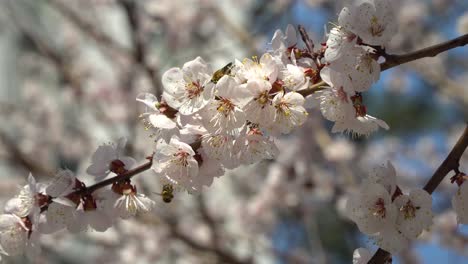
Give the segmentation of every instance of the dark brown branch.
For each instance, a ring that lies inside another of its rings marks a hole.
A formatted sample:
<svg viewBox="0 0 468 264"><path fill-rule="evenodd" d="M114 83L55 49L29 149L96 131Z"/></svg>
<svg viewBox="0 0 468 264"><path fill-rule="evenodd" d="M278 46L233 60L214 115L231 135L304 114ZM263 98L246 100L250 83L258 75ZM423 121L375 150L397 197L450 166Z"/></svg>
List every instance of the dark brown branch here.
<svg viewBox="0 0 468 264"><path fill-rule="evenodd" d="M73 194L80 195L86 194L90 194L99 189L112 184L116 182L123 181L129 179L133 176L143 172L151 168L152 164L152 157L151 160L146 163L126 172L113 177L90 186L80 190L73 192Z"/></svg>
<svg viewBox="0 0 468 264"><path fill-rule="evenodd" d="M402 64L423 58L428 57L433 57L441 53L457 47L460 47L468 44L468 34L456 38L449 41L438 44L425 48L409 53L401 55L386 55L386 62L381 64L381 71L384 71ZM298 92L304 96L310 95L322 89L319 88L328 85L322 81L322 82L315 84L312 86Z"/></svg>
<svg viewBox="0 0 468 264"><path fill-rule="evenodd" d="M447 157L437 169L424 188L431 195L438 186L446 176L447 174L453 170L458 170L459 164L461 157L468 146L468 124L463 133ZM386 263L387 260L391 258L390 253L384 250L379 248L377 251L368 263L369 264L379 264Z"/></svg>
<svg viewBox="0 0 468 264"><path fill-rule="evenodd" d="M443 43L438 44L416 51L402 55L389 55L385 56L386 60L381 66L381 70L383 71L405 63L428 57L434 57L439 54L448 50L458 47L464 46L468 44L468 34L466 34L461 36Z"/></svg>
<svg viewBox="0 0 468 264"><path fill-rule="evenodd" d="M459 139L452 150L447 157L443 162L438 168L428 182L424 187L424 190L431 194L437 187L442 181L449 172L453 170L458 170L459 166L460 159L466 149L468 145L468 125Z"/></svg>

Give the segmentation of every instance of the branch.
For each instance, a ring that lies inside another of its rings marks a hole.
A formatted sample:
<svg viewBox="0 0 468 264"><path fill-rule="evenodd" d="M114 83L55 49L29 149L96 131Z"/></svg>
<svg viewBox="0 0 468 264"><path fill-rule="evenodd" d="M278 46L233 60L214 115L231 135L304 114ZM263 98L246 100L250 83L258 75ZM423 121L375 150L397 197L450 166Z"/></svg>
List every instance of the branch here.
<svg viewBox="0 0 468 264"><path fill-rule="evenodd" d="M50 175L52 171L48 168L43 166L35 161L35 159L31 158L18 147L17 143L12 140L5 134L0 131L0 142L6 149L10 160L13 162L18 164L34 174L45 175Z"/></svg>
<svg viewBox="0 0 468 264"><path fill-rule="evenodd" d="M464 35L446 42L441 43L409 53L401 55L385 55L386 60L387 61L381 64L381 71L384 71L402 64L406 63L423 58L428 57L433 57L441 53L457 47L460 47L468 44L468 34ZM298 92L304 96L304 97L312 94L322 89L319 88L328 85L323 81Z"/></svg>
<svg viewBox="0 0 468 264"><path fill-rule="evenodd" d="M22 34L25 38L32 42L42 56L50 61L55 67L59 75L65 83L70 85L74 90L76 95L80 96L82 92L82 85L80 79L76 77L73 73L70 62L70 59L68 55L52 46L48 40L44 39L38 34L30 27L26 26L26 23L22 22L19 16L14 9L13 4L7 1L7 6L12 22Z"/></svg>
<svg viewBox="0 0 468 264"><path fill-rule="evenodd" d="M298 29L302 38L303 42L304 42L309 53L313 54L314 52L314 46L313 42L309 37L305 29L302 25L298 25Z"/></svg>
<svg viewBox="0 0 468 264"><path fill-rule="evenodd" d="M139 15L138 4L133 0L120 0L116 3L118 3L124 11L126 15L128 23L133 45L133 57L134 61L140 65L146 73L150 80L155 90L156 97L161 97L160 84L158 78L159 73L157 69L148 63L147 59L146 54L147 47L146 42L142 36L140 19Z"/></svg>
<svg viewBox="0 0 468 264"><path fill-rule="evenodd" d="M96 25L84 19L69 7L62 2L57 0L48 0L49 4L51 5L65 17L69 19L77 28L87 35L93 39L98 43L100 43L106 47L114 50L119 53L123 54L128 57L130 56L131 52L129 49L119 44L112 39L102 31L96 27Z"/></svg>
<svg viewBox="0 0 468 264"><path fill-rule="evenodd" d="M409 62L423 58L430 57L434 57L439 54L448 50L458 47L464 46L468 44L468 33L457 38L453 39L449 41L438 44L416 51L402 55L389 55L391 54L385 56L387 62L381 63L381 70L383 71L405 63Z"/></svg>
<svg viewBox="0 0 468 264"><path fill-rule="evenodd" d="M198 205L202 218L206 224L209 228L211 233L211 242L214 248L219 248L220 246L220 237L218 228L216 220L210 213L208 208L206 204L205 197L201 192L198 197Z"/></svg>
<svg viewBox="0 0 468 264"><path fill-rule="evenodd" d="M191 237L179 231L174 224L168 223L170 230L172 236L178 239L192 248L202 252L209 252L213 254L218 257L221 262L220 263L243 264L250 264L253 262L249 259L245 260L240 259L236 256L231 253L216 247L212 247L202 244Z"/></svg>
<svg viewBox="0 0 468 264"><path fill-rule="evenodd" d="M133 176L143 172L151 168L152 164L152 156L150 160L150 161L133 169L126 172L113 177L90 186L76 191L71 194L77 195L90 194L99 189L112 184L116 182L123 181L129 179ZM149 156L148 159L150 158Z"/></svg>
<svg viewBox="0 0 468 264"><path fill-rule="evenodd" d="M468 146L468 123L467 126L459 139L447 157L437 169L424 187L423 189L427 191L430 195L434 191L450 171L454 170L458 170L461 157ZM367 264L377 264L386 263L391 257L390 253L384 250L379 248L372 258L370 260Z"/></svg>

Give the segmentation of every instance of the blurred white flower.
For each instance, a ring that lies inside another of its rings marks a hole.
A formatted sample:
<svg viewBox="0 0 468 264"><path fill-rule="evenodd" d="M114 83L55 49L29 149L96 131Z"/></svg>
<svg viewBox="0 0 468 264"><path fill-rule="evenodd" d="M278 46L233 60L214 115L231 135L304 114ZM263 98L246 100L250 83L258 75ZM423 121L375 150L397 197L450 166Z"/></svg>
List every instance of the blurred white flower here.
<svg viewBox="0 0 468 264"><path fill-rule="evenodd" d="M13 214L19 217L24 217L28 216L31 212L35 211L39 211L42 204L39 203L43 201L41 198L43 194L40 194L41 189L44 189L42 184L38 184L30 172L28 179L28 184L22 188L18 194L13 198L7 201L5 205L4 212L8 214Z"/></svg>
<svg viewBox="0 0 468 264"><path fill-rule="evenodd" d="M458 33L462 35L464 34L468 34L468 12L464 12L458 19L457 24L457 29Z"/></svg>
<svg viewBox="0 0 468 264"><path fill-rule="evenodd" d="M394 204L392 204L391 196L383 186L379 184L363 184L357 193L349 197L346 206L347 215L358 225L360 231L366 234L371 235L380 232L389 227L393 227L397 214L397 209Z"/></svg>
<svg viewBox="0 0 468 264"><path fill-rule="evenodd" d="M365 44L382 46L386 45L397 32L398 26L393 9L391 0L362 0L360 1L356 0L345 6L340 13L338 19L339 25L359 36Z"/></svg>
<svg viewBox="0 0 468 264"><path fill-rule="evenodd" d="M30 219L26 218L21 218L15 215L11 214L2 214L0 217L0 254L8 255L9 256L13 256L25 253L31 261L37 255L39 250L40 250L37 244L38 242L38 233L33 231L33 224Z"/></svg>
<svg viewBox="0 0 468 264"><path fill-rule="evenodd" d="M468 185L465 180L465 182L461 184L457 191L452 199L452 205L457 215L457 218L458 224L468 224Z"/></svg>
<svg viewBox="0 0 468 264"><path fill-rule="evenodd" d="M244 164L253 164L260 161L264 159L274 159L278 155L279 151L273 139L269 137L263 135L260 129L254 127L249 129L242 135L236 139L234 148L234 152L239 153L240 162Z"/></svg>
<svg viewBox="0 0 468 264"><path fill-rule="evenodd" d="M393 201L399 210L396 222L398 231L402 233L406 237L410 239L416 239L421 234L423 230L430 228L433 222L432 203L432 198L430 194L421 189L415 189L411 191L409 195L400 195Z"/></svg>

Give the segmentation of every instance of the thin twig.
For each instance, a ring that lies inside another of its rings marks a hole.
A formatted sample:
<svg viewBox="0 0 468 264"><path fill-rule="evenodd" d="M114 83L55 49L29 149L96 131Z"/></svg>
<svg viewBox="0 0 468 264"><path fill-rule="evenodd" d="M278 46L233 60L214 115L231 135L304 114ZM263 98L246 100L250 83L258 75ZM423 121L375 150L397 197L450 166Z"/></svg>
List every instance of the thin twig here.
<svg viewBox="0 0 468 264"><path fill-rule="evenodd" d="M221 246L220 243L220 237L218 228L216 220L211 214L206 204L205 198L203 194L201 193L198 197L198 201L199 209L201 216L204 221L209 228L211 233L211 241L212 245L216 248Z"/></svg>
<svg viewBox="0 0 468 264"><path fill-rule="evenodd" d="M73 73L72 68L70 62L71 61L68 55L49 44L51 42L44 39L32 29L22 22L19 16L14 9L12 2L7 2L7 6L12 22L23 35L26 38L34 44L39 52L39 54L50 61L55 67L59 75L65 83L69 84L74 90L76 95L80 96L82 92L82 85L80 79L76 77Z"/></svg>
<svg viewBox="0 0 468 264"><path fill-rule="evenodd" d="M151 168L152 164L152 158L148 162L133 169L126 172L113 177L90 186L76 191L71 194L76 195L90 194L99 189L117 182L123 181L129 179L133 176L143 172Z"/></svg>
<svg viewBox="0 0 468 264"><path fill-rule="evenodd" d="M298 29L302 38L303 42L304 42L309 53L312 54L314 53L314 46L313 42L309 37L305 29L302 25L298 25Z"/></svg>
<svg viewBox="0 0 468 264"><path fill-rule="evenodd" d="M218 257L218 258L221 263L240 264L250 264L253 262L249 259L243 260L229 252L216 247L212 247L203 244L195 240L191 237L187 235L182 232L180 232L174 224L169 224L170 232L171 230L171 235L186 244L192 248L202 252L208 252L213 254Z"/></svg>
<svg viewBox="0 0 468 264"><path fill-rule="evenodd" d="M7 150L8 156L11 161L20 165L24 168L36 175L50 175L53 171L39 164L33 159L24 153L13 140L4 133L0 131L0 146L3 145Z"/></svg>
<svg viewBox="0 0 468 264"><path fill-rule="evenodd" d="M150 80L153 86L154 92L157 97L161 96L162 92L160 88L160 83L158 79L159 73L158 69L154 67L148 62L146 54L147 48L146 42L143 37L141 30L140 15L139 7L137 2L133 0L120 0L117 2L121 7L126 15L132 40L133 48L133 57L134 61L140 65L146 73Z"/></svg>
<svg viewBox="0 0 468 264"><path fill-rule="evenodd" d="M454 48L464 46L468 44L468 34L466 34L451 40L425 48L409 53L402 55L385 55L386 60L381 66L381 70L383 71L405 63L427 57L433 57L441 53Z"/></svg>
<svg viewBox="0 0 468 264"><path fill-rule="evenodd" d="M424 187L423 189L427 191L430 195L435 190L450 171L458 169L461 157L468 146L468 124L463 133L447 157L437 169ZM369 260L368 264L379 264L386 263L391 257L390 253L384 250L379 248L372 258Z"/></svg>
<svg viewBox="0 0 468 264"><path fill-rule="evenodd" d="M98 43L100 43L104 46L128 57L130 57L131 51L127 48L119 44L97 27L96 28L96 23L89 22L79 15L68 6L60 1L56 0L48 0L49 4L51 5L65 17L69 19L75 26L88 36Z"/></svg>

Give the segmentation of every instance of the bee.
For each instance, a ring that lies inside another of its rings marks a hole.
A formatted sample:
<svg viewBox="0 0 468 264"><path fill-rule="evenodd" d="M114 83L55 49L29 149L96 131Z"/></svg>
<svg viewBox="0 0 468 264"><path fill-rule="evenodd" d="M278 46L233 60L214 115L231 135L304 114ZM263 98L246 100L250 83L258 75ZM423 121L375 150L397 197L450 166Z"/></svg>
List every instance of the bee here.
<svg viewBox="0 0 468 264"><path fill-rule="evenodd" d="M170 203L174 197L173 193L174 191L174 189L172 185L170 184L164 184L162 190L161 194L162 198L162 200L166 203Z"/></svg>
<svg viewBox="0 0 468 264"><path fill-rule="evenodd" d="M212 82L216 84L224 75L228 75L231 74L231 71L234 66L232 62L230 62L222 68L216 71L213 75L211 81Z"/></svg>

